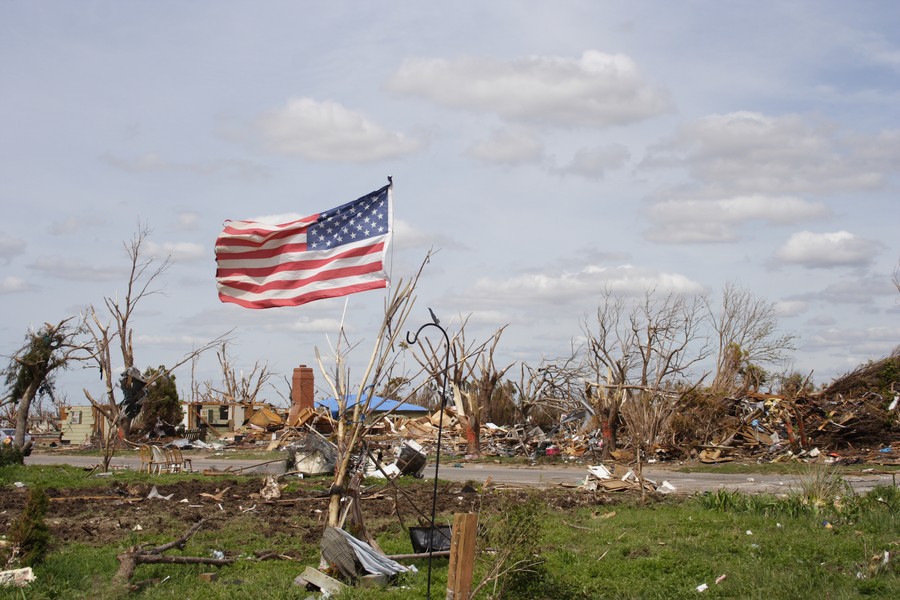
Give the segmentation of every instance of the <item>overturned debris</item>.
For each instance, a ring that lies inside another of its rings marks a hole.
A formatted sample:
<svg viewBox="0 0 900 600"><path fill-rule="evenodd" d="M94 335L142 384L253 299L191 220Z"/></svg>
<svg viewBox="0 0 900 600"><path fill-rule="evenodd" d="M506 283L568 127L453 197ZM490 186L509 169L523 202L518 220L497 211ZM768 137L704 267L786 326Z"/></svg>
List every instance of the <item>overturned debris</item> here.
<svg viewBox="0 0 900 600"><path fill-rule="evenodd" d="M392 577L400 573L411 571L413 568L402 565L380 553L367 543L357 539L342 529L331 527L325 529L321 543L322 557L327 563L338 570L342 575L354 581L367 574L378 574Z"/></svg>
<svg viewBox="0 0 900 600"><path fill-rule="evenodd" d="M642 487L639 477L630 469L615 465L612 471L602 464L588 467L588 473L581 488L588 491L594 491L601 490L610 492L631 491L640 491ZM643 478L643 489L647 491L668 494L678 491L670 482L664 481L658 484L651 479Z"/></svg>

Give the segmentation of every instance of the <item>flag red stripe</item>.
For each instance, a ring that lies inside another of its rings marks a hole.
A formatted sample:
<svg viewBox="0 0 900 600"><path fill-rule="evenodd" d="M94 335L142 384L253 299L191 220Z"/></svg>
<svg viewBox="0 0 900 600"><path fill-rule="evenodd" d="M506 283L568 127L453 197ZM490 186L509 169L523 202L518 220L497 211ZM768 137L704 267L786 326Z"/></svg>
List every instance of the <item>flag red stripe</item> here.
<svg viewBox="0 0 900 600"><path fill-rule="evenodd" d="M318 219L319 213L288 223L277 225L270 225L249 221L240 221L239 223L253 224L255 226L247 227L237 227L230 225L226 225L223 229L222 235L246 237L258 236L264 238L269 238L274 234L281 234L287 232L293 232L299 230L304 230Z"/></svg>
<svg viewBox="0 0 900 600"><path fill-rule="evenodd" d="M254 250L241 252L221 252L216 255L220 261L245 260L252 260L270 258L289 253L300 253L309 251L306 243L288 243L271 248ZM217 251L220 251L221 246L217 246Z"/></svg>
<svg viewBox="0 0 900 600"><path fill-rule="evenodd" d="M251 301L219 292L219 297L222 302L234 303L247 308L256 309L295 306L322 299L342 296L364 291L383 288L387 287L387 280L380 279L375 281L328 289L314 291L289 298L270 298Z"/></svg>
<svg viewBox="0 0 900 600"><path fill-rule="evenodd" d="M216 278L230 277L236 275L244 275L248 277L264 277L287 271L302 271L322 268L335 261L350 258L354 258L382 252L384 248L384 243L380 242L374 245L355 248L325 258L290 261L269 266L255 267L219 267L216 272ZM223 255L218 262L227 264L233 257L229 254L227 260Z"/></svg>
<svg viewBox="0 0 900 600"><path fill-rule="evenodd" d="M220 279L220 284L227 287L249 293L263 293L274 290L283 290L300 288L313 283L318 282L373 273L382 270L383 265L380 260L374 263L348 267L322 270L309 277L267 281L263 284L249 281L231 280L224 278Z"/></svg>
<svg viewBox="0 0 900 600"><path fill-rule="evenodd" d="M290 222L274 225L252 221L227 221L215 244L216 276L220 300L251 308L266 308L282 306L294 306L315 300L386 287L389 283L384 268L384 255L389 244L392 224L391 189L390 185L332 209Z"/></svg>
<svg viewBox="0 0 900 600"><path fill-rule="evenodd" d="M217 242L216 247L217 251L228 251L232 247L241 247L262 248L270 244L274 244L285 243L280 240L298 237L305 239L305 234L308 228L304 227L305 228L288 230L274 233L263 238L247 238L235 235L224 239L220 238Z"/></svg>

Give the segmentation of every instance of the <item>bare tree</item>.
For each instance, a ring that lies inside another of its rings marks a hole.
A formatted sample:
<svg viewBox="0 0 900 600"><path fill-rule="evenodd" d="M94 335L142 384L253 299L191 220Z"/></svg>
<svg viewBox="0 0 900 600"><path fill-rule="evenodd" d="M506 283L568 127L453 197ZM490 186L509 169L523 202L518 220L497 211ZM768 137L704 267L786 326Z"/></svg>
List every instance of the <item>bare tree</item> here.
<svg viewBox="0 0 900 600"><path fill-rule="evenodd" d="M520 363L518 379L512 383L516 393L516 407L520 421L524 426L524 436L521 442L527 445L530 430L528 425L534 420L542 418L547 418L560 412L567 412L571 407L571 399L569 394L563 391L556 376L559 372L554 364L543 360L538 367L531 366L524 362Z"/></svg>
<svg viewBox="0 0 900 600"><path fill-rule="evenodd" d="M677 401L679 388L683 388L692 367L709 356L710 351L702 330L704 316L702 299L691 299L679 294L670 294L660 299L650 290L630 314L629 327L639 355L640 377L638 386L625 397L622 415L635 447L637 468L643 497L645 491L642 468L649 450L669 432Z"/></svg>
<svg viewBox="0 0 900 600"><path fill-rule="evenodd" d="M445 377L447 381L447 389L452 390L453 398L457 408L457 417L466 437L468 455L481 456L480 443L481 413L505 374L512 364L497 368L494 362L494 355L501 336L506 326L500 327L486 341L467 344L465 338L465 329L467 320L463 319L457 332L450 339L448 372L444 372L445 349L428 341L424 347L413 349L413 356L439 387L443 387Z"/></svg>
<svg viewBox="0 0 900 600"><path fill-rule="evenodd" d="M670 434L673 418L676 412L681 394L674 390L644 389L628 396L622 405L621 410L622 417L628 428L635 451L635 459L637 467L637 474L641 489L642 500L645 496L645 488L642 467L652 447Z"/></svg>
<svg viewBox="0 0 900 600"><path fill-rule="evenodd" d="M601 302L597 310L595 323L589 323L586 319L582 321L582 331L586 340L584 351L584 364L578 370L583 386L581 392L592 409L601 431L602 446L601 457L607 461L617 446L619 410L624 399L625 387L629 382L629 375L636 361L635 342L633 334L627 326L627 313L624 298L613 296L611 290L605 289L601 296Z"/></svg>
<svg viewBox="0 0 900 600"><path fill-rule="evenodd" d="M342 499L349 496L351 500L346 506L356 504L353 497L362 479L365 460L359 460L357 472L351 473L351 463L354 456L360 456L363 450L362 441L371 424L365 417L370 413L373 391L383 385L387 380L398 353L406 348L400 337L405 323L415 301L414 291L425 264L431 259L428 254L416 274L408 283L398 282L394 292L386 299L383 319L377 332L368 363L360 380L355 386L351 386L351 375L347 366L349 354L356 346L348 341L342 327L338 335L338 339L327 359L316 349L316 356L319 369L338 403L340 416L334 438L336 442L336 462L333 482L331 488L327 526L341 527L348 513L342 514ZM353 405L352 416L346 419L352 389L356 390L356 401ZM363 527L362 535L374 546L374 540ZM325 360L331 361L330 369L325 367Z"/></svg>
<svg viewBox="0 0 900 600"><path fill-rule="evenodd" d="M201 391L197 388L194 393L206 400L223 399L229 402L256 403L258 397L273 375L266 364L261 364L257 361L249 373L245 374L243 370L236 371L227 352L227 342L222 342L220 349L216 352L222 375L222 385L218 387L209 381L204 382L205 389Z"/></svg>
<svg viewBox="0 0 900 600"><path fill-rule="evenodd" d="M604 442L604 459L616 448L618 419L623 405L630 402L639 404L640 411L631 410L668 419L671 415L666 411L649 410L664 389L671 389L685 380L693 366L708 357L709 349L702 334L703 308L701 301L676 294L659 297L654 290L648 290L640 301L627 305L623 299L614 297L610 290L604 290L595 324L582 323L587 342L585 366L587 396L594 404ZM629 419L623 414L636 447L638 461L642 460L640 451L657 440L657 432L664 430L664 424Z"/></svg>
<svg viewBox="0 0 900 600"><path fill-rule="evenodd" d="M2 403L15 405L15 446L22 449L29 416L35 399L43 394L53 398L55 382L54 372L69 368L73 363L86 360L89 356L89 347L82 338L86 330L82 321L73 323L74 317L69 317L55 324L47 323L38 331L30 330L25 337L25 342L10 358L9 364L2 372L8 392Z"/></svg>
<svg viewBox="0 0 900 600"><path fill-rule="evenodd" d="M729 282L723 287L721 305L717 308L705 301L709 318L716 335L717 351L716 373L711 385L713 392L728 395L736 391L738 375L752 365L781 362L787 351L794 350L795 335L778 333L778 320L774 304L763 299L740 287L734 282Z"/></svg>
<svg viewBox="0 0 900 600"><path fill-rule="evenodd" d="M892 277L892 282L900 293L900 261L898 261L898 265L893 272Z"/></svg>
<svg viewBox="0 0 900 600"><path fill-rule="evenodd" d="M536 368L522 361L519 365L519 375L517 380L512 383L516 393L516 409L518 413L518 421L524 424L528 423L532 417L533 411L538 410L544 406L544 398L551 385L550 374L543 364Z"/></svg>
<svg viewBox="0 0 900 600"><path fill-rule="evenodd" d="M102 320L94 306L88 306L87 325L94 342L95 353L93 358L98 367L105 382L105 401L96 400L86 389L84 392L88 400L103 413L111 425L122 428L125 434L128 430L128 420L118 406L115 396L114 366L112 349L116 345L122 360L123 386L130 387L134 385L135 364L131 321L137 305L145 298L162 293L162 289L155 286L157 279L172 265L169 257L162 261L142 256L142 246L151 231L146 227L141 226L129 242L123 243L130 265L126 294L121 302L117 296L103 298L109 316L109 320Z"/></svg>
<svg viewBox="0 0 900 600"><path fill-rule="evenodd" d="M137 306L143 299L162 292L161 287L155 287L158 278L167 270L171 263L168 257L162 261L142 256L142 247L150 232L146 227L140 227L130 241L123 244L130 263L130 270L124 299L105 297L104 302L109 314L108 319L104 321L93 306L89 307L85 321L88 332L93 341L91 358L98 368L105 385L103 395L96 399L87 389L82 390L87 399L105 419L108 425L103 441L104 453L102 467L107 471L114 452L116 436L127 437L131 418L126 413L117 398L114 374L119 367L122 373L118 386L126 397L129 391L152 384L152 380L141 381L140 370L135 367L132 319ZM174 365L169 372L209 349L221 343L224 336L220 337L192 351ZM118 349L122 362L120 366L113 362L114 346ZM168 371L160 370L154 377L163 377Z"/></svg>

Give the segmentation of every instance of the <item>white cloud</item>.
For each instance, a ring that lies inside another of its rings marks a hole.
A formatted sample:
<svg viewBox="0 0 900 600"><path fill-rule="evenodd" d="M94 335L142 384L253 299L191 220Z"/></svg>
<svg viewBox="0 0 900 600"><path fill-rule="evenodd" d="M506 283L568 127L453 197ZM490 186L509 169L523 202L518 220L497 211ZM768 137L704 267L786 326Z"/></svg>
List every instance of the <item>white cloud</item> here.
<svg viewBox="0 0 900 600"><path fill-rule="evenodd" d="M164 158L155 153L147 153L135 158L126 158L110 155L104 155L103 160L108 164L118 169L132 173L159 173L163 172L184 173L199 175L211 175L222 174L234 176L246 180L254 180L268 177L268 170L260 165L247 160L233 159L219 159L195 162L178 162Z"/></svg>
<svg viewBox="0 0 900 600"><path fill-rule="evenodd" d="M349 109L336 102L316 100L306 97L289 99L283 107L266 113L257 120L257 127L266 148L275 153L298 156L315 161L354 162L358 163L382 160L407 155L419 150L421 143L402 134L389 131L371 121L364 115Z"/></svg>
<svg viewBox="0 0 900 600"><path fill-rule="evenodd" d="M816 327L829 327L836 324L836 319L829 315L821 315L821 314L807 320L805 324Z"/></svg>
<svg viewBox="0 0 900 600"><path fill-rule="evenodd" d="M141 345L171 347L179 347L184 348L189 352L191 347L206 345L210 340L202 337L187 335L144 335L138 334L135 341Z"/></svg>
<svg viewBox="0 0 900 600"><path fill-rule="evenodd" d="M791 196L748 195L716 200L685 200L673 199L653 204L647 212L653 227L644 236L654 241L677 243L718 242L735 241L738 237L733 226L752 221L758 221L774 224L790 224L826 216L829 212L825 205Z"/></svg>
<svg viewBox="0 0 900 600"><path fill-rule="evenodd" d="M808 303L802 300L785 300L774 303L774 309L778 316L783 317L790 317L797 316L804 313L808 310Z"/></svg>
<svg viewBox="0 0 900 600"><path fill-rule="evenodd" d="M36 259L28 265L31 269L42 272L48 275L59 279L75 281L101 281L122 280L127 277L127 270L120 267L108 267L85 264L78 260L57 256L44 256Z"/></svg>
<svg viewBox="0 0 900 600"><path fill-rule="evenodd" d="M30 283L23 279L13 276L8 276L1 280L0 281L0 295L32 291L34 288Z"/></svg>
<svg viewBox="0 0 900 600"><path fill-rule="evenodd" d="M607 289L619 295L632 296L641 296L648 290L654 289L662 293L700 294L704 291L703 286L681 274L659 272L652 269L635 267L630 265L612 267L589 265L576 272L562 272L528 273L503 279L480 278L466 294L466 298L504 305L552 304L559 305L590 301Z"/></svg>
<svg viewBox="0 0 900 600"><path fill-rule="evenodd" d="M847 266L863 266L869 264L882 247L880 243L862 239L846 231L815 233L808 231L802 231L793 234L775 253L775 258L784 263L795 264L810 268L825 268Z"/></svg>
<svg viewBox="0 0 900 600"><path fill-rule="evenodd" d="M855 42L856 49L858 53L866 59L877 65L885 66L900 72L900 49L882 35L873 33L867 33Z"/></svg>
<svg viewBox="0 0 900 600"><path fill-rule="evenodd" d="M655 224L653 228L644 233L644 237L650 241L679 244L684 243L716 243L737 241L738 237L733 228L723 223L700 222L687 224L681 223L669 223L661 222Z"/></svg>
<svg viewBox="0 0 900 600"><path fill-rule="evenodd" d="M578 149L569 164L560 169L561 173L577 175L593 179L602 179L608 171L620 168L626 165L631 156L629 150L621 144L609 144L611 145Z"/></svg>
<svg viewBox="0 0 900 600"><path fill-rule="evenodd" d="M642 166L685 166L705 194L718 196L742 194L801 194L812 193L831 194L848 190L855 191L876 188L884 183L887 174L900 169L900 144L883 145L883 139L893 139L893 132L887 131L874 135L843 135L831 124L808 121L797 115L770 117L759 113L742 111L705 117L682 129L674 139L660 144L650 150Z"/></svg>
<svg viewBox="0 0 900 600"><path fill-rule="evenodd" d="M654 205L651 210L651 216L656 220L669 222L674 220L688 222L700 220L728 223L738 223L753 220L758 220L776 224L790 224L827 215L829 210L821 203L809 202L797 197L779 196L751 195L718 200L673 200Z"/></svg>
<svg viewBox="0 0 900 600"><path fill-rule="evenodd" d="M897 341L900 337L900 326L876 326L858 329L829 328L813 336L810 340L811 346L834 347L845 348L851 352L885 356L896 346Z"/></svg>
<svg viewBox="0 0 900 600"><path fill-rule="evenodd" d="M302 215L299 213L290 212L292 213L279 213L263 215L248 218L244 220L274 225L284 224L301 219L310 215Z"/></svg>
<svg viewBox="0 0 900 600"><path fill-rule="evenodd" d="M840 277L837 281L828 285L820 291L806 293L796 297L796 299L821 301L832 304L872 305L878 298L895 297L898 291L892 284L888 275L881 273L872 273L861 276Z"/></svg>
<svg viewBox="0 0 900 600"><path fill-rule="evenodd" d="M543 145L532 130L520 127L509 127L494 131L489 138L475 143L467 149L466 155L482 161L502 164L513 165L539 162L543 158L544 152Z"/></svg>
<svg viewBox="0 0 900 600"><path fill-rule="evenodd" d="M24 253L27 244L25 240L6 234L0 234L0 259L8 263L13 257Z"/></svg>
<svg viewBox="0 0 900 600"><path fill-rule="evenodd" d="M91 219L73 215L67 217L60 221L53 221L49 227L48 230L51 235L64 235L78 232L97 224Z"/></svg>
<svg viewBox="0 0 900 600"><path fill-rule="evenodd" d="M412 248L432 247L436 249L454 249L461 250L466 249L464 245L442 234L428 232L418 229L408 222L395 217L393 227L393 235L391 243L392 247L400 250L404 250Z"/></svg>
<svg viewBox="0 0 900 600"><path fill-rule="evenodd" d="M198 213L191 211L185 211L177 214L177 229L184 231L194 231L199 228L200 216Z"/></svg>
<svg viewBox="0 0 900 600"><path fill-rule="evenodd" d="M514 320L510 314L504 311L492 310L475 310L469 313L461 315L455 315L448 319L447 327L452 328L459 326L464 322L467 325L482 325L494 328L510 322ZM441 318L443 324L444 319Z"/></svg>
<svg viewBox="0 0 900 600"><path fill-rule="evenodd" d="M314 333L320 333L331 334L340 331L341 324L339 319L325 318L312 319L308 318L299 318L288 323L286 329L293 332ZM284 328L277 328L282 331Z"/></svg>
<svg viewBox="0 0 900 600"><path fill-rule="evenodd" d="M209 260L211 256L210 251L200 244L189 242L167 242L160 244L149 242L146 246L146 256L149 258L164 259L170 257L173 262L188 262L204 260Z"/></svg>
<svg viewBox="0 0 900 600"><path fill-rule="evenodd" d="M548 56L535 56L508 61L480 58L464 58L455 60L419 58L407 60L388 82L388 88L393 91L421 96L441 105L456 108L495 113L505 118L570 127L616 125L635 122L664 113L670 109L670 101L666 93L644 82L633 60L622 54L607 54L594 50L586 50L579 59Z"/></svg>

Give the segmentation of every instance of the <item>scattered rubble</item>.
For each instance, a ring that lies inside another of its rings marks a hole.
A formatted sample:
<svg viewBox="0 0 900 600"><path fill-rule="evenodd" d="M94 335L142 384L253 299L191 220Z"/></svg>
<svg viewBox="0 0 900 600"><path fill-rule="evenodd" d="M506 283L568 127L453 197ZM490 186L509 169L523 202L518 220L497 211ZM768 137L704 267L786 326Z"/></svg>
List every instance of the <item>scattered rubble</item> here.
<svg viewBox="0 0 900 600"><path fill-rule="evenodd" d="M632 470L619 465L614 465L612 471L602 464L588 467L588 473L581 488L587 491L596 491L600 490L608 492L633 491L641 491L641 480ZM658 482L644 477L643 486L646 491L653 491L664 494L675 493L677 488L667 481Z"/></svg>
<svg viewBox="0 0 900 600"><path fill-rule="evenodd" d="M671 460L694 460L711 465L738 460L761 462L796 461L842 464L857 462L900 465L900 352L881 360L867 363L816 392L807 388L784 395L749 390L727 398L708 398L679 410L676 419L682 419L667 442L649 449L647 463ZM229 403L203 404L204 411L190 404L191 429L180 428L173 437L145 442L174 450L260 450L285 452L289 471L303 476L333 473L337 454L334 438L340 416L326 407L316 407L310 397L286 410L263 403L251 403L232 409ZM459 411L467 410L462 403L452 403L442 410L420 413L372 412L366 416L366 474L375 477L420 476L430 455L436 450L438 431L442 427L442 453L458 460L469 457L471 433L465 424L475 421ZM528 421L513 425L484 422L479 426L480 456L493 458L516 457L534 461L542 457L594 465L601 461L634 464L633 444L626 424L619 423L618 448L604 448L600 428L589 408L560 416L555 426ZM37 445L61 448L60 423L42 414L35 436Z"/></svg>
<svg viewBox="0 0 900 600"><path fill-rule="evenodd" d="M31 567L26 567L24 568L0 571L0 586L25 587L31 582L35 580L35 577Z"/></svg>

